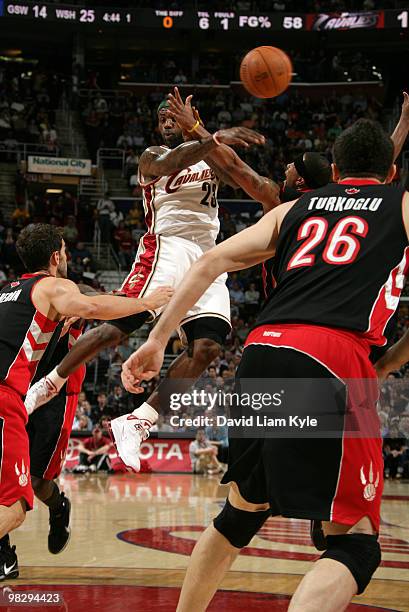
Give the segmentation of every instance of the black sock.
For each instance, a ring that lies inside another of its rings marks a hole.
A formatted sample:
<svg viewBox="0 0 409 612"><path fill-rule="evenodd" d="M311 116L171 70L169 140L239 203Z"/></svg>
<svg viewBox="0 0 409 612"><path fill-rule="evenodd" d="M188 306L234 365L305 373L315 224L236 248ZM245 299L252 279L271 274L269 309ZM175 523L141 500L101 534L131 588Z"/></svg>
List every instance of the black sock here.
<svg viewBox="0 0 409 612"><path fill-rule="evenodd" d="M10 543L9 534L5 534L0 540L0 550L4 550L5 549L10 548Z"/></svg>
<svg viewBox="0 0 409 612"><path fill-rule="evenodd" d="M63 499L64 499L61 495L60 491L56 483L53 483L53 491L51 495L45 500L42 502L49 507L50 511L54 514L58 514L62 511L64 506Z"/></svg>

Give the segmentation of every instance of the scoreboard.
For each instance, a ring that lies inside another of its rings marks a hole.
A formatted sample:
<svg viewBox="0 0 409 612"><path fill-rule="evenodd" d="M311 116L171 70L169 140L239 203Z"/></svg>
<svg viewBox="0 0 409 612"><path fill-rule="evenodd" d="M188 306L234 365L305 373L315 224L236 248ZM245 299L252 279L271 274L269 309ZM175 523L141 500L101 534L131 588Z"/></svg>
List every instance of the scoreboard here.
<svg viewBox="0 0 409 612"><path fill-rule="evenodd" d="M334 31L380 29L390 28L407 29L409 24L409 9L383 10L356 12L323 13L313 14L270 12L254 14L222 10L218 11L212 10L207 11L181 10L131 9L94 7L90 8L77 5L36 3L32 2L11 2L7 0L0 0L0 16L6 19L27 20L34 22L55 22L98 26L131 26L139 28L150 28L200 30L204 31L211 30L238 31L242 30L279 31Z"/></svg>

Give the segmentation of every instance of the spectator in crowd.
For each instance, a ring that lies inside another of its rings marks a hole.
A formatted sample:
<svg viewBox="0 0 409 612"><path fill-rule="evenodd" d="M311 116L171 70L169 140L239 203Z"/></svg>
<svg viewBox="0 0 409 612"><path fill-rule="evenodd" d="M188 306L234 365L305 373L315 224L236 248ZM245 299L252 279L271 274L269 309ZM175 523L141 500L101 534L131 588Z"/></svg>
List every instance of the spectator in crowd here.
<svg viewBox="0 0 409 612"><path fill-rule="evenodd" d="M112 200L111 200L109 192L106 192L103 198L100 199L97 203L97 207L96 207L98 223L100 229L101 235L101 241L106 243L110 242L112 229L111 214L115 212L115 206Z"/></svg>
<svg viewBox="0 0 409 612"><path fill-rule="evenodd" d="M221 466L217 458L218 450L206 437L204 429L198 429L196 435L195 440L190 443L189 448L189 452L192 465L192 469L195 474L206 474L213 475L219 473L221 470Z"/></svg>
<svg viewBox="0 0 409 612"><path fill-rule="evenodd" d="M234 282L229 290L232 308L232 314L238 314L240 311L240 307L244 304L245 298L243 290L237 282Z"/></svg>
<svg viewBox="0 0 409 612"><path fill-rule="evenodd" d="M84 440L80 440L78 448L80 455L78 471L90 471L95 472L101 470L110 470L111 466L109 458L109 452L113 445L109 438L105 437L100 426L96 425L92 431L92 436Z"/></svg>
<svg viewBox="0 0 409 612"><path fill-rule="evenodd" d="M98 423L107 412L108 411L107 400L107 396L105 392L99 392L97 395L97 403L92 406L91 417L94 423Z"/></svg>
<svg viewBox="0 0 409 612"><path fill-rule="evenodd" d="M404 475L405 469L409 477L408 466L409 462L408 445L408 440L405 433L400 430L399 425L399 419L397 421L391 424L387 435L384 439L383 447L385 476L386 478L393 477L400 479Z"/></svg>
<svg viewBox="0 0 409 612"><path fill-rule="evenodd" d="M82 413L81 409L78 409L76 415L74 419L73 426L73 430L78 431L83 431L88 432L92 430L92 423L90 419L86 414Z"/></svg>
<svg viewBox="0 0 409 612"><path fill-rule="evenodd" d="M65 241L69 247L73 245L77 242L79 235L78 229L77 229L75 217L73 215L69 215L67 219L63 234Z"/></svg>
<svg viewBox="0 0 409 612"><path fill-rule="evenodd" d="M205 434L208 439L217 449L217 459L222 463L226 464L228 459L228 433L227 426L220 426L215 424L211 426L205 428Z"/></svg>
<svg viewBox="0 0 409 612"><path fill-rule="evenodd" d="M187 83L187 78L182 69L183 68L180 68L174 78L174 83L178 85L182 85Z"/></svg>
<svg viewBox="0 0 409 612"><path fill-rule="evenodd" d="M30 218L30 215L24 202L18 204L12 214L12 223L15 229L19 231L27 224Z"/></svg>
<svg viewBox="0 0 409 612"><path fill-rule="evenodd" d="M246 309L247 315L254 315L258 310L260 298L260 292L258 291L254 282L250 282L248 289L244 292L244 302Z"/></svg>
<svg viewBox="0 0 409 612"><path fill-rule="evenodd" d="M161 414L160 414L156 423L151 429L152 432L162 433L166 433L173 432L173 428L167 423L165 421L165 417Z"/></svg>
<svg viewBox="0 0 409 612"><path fill-rule="evenodd" d="M115 352L119 355L121 362L122 363L127 360L134 351L134 350L129 344L129 338L127 338L122 341L120 345L116 347Z"/></svg>
<svg viewBox="0 0 409 612"><path fill-rule="evenodd" d="M125 225L124 221L121 221L118 226L114 233L115 248L116 248L121 266L122 270L129 270L133 260L133 249L132 236L130 231Z"/></svg>
<svg viewBox="0 0 409 612"><path fill-rule="evenodd" d="M107 406L110 416L115 417L120 415L126 413L127 409L127 401L123 389L121 385L115 385L113 392L108 395L107 402Z"/></svg>
<svg viewBox="0 0 409 612"><path fill-rule="evenodd" d="M125 175L128 180L133 175L137 173L137 169L139 161L139 157L136 154L134 149L130 148L127 152L125 160L125 164L124 169Z"/></svg>

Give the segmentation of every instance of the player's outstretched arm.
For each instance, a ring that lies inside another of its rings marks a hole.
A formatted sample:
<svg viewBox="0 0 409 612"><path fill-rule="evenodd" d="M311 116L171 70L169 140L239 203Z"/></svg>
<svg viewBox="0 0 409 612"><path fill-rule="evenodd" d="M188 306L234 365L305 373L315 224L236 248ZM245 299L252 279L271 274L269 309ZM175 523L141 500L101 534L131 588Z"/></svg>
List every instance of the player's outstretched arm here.
<svg viewBox="0 0 409 612"><path fill-rule="evenodd" d="M141 380L148 380L159 373L163 360L164 351L172 331L176 328L185 314L198 300L217 277L223 273L235 271L253 266L274 255L280 225L283 218L294 203L290 202L278 207L266 214L259 222L216 246L195 262L174 295L155 328L151 331L148 341L143 345L122 365L122 381L126 389L131 392L140 392L142 389L140 385Z"/></svg>
<svg viewBox="0 0 409 612"><path fill-rule="evenodd" d="M279 187L272 179L260 175L255 171L236 154L231 148L225 146L220 148L223 152L227 151L228 154L224 156L223 167L223 172L230 177L252 198L256 201L262 203L264 214L280 204L280 191ZM217 150L215 153L210 156L212 158L219 154Z"/></svg>
<svg viewBox="0 0 409 612"><path fill-rule="evenodd" d="M386 353L376 362L374 366L381 381L386 379L389 373L398 370L409 361L409 329L402 337L400 340L390 347Z"/></svg>
<svg viewBox="0 0 409 612"><path fill-rule="evenodd" d="M396 160L400 153L404 145L408 135L409 131L409 95L407 92L403 92L403 101L401 109L401 114L398 122L392 134L391 133L391 138L394 144L394 161Z"/></svg>
<svg viewBox="0 0 409 612"><path fill-rule="evenodd" d="M181 170L202 160L213 150L223 143L230 144L235 144L247 147L252 144L264 144L264 137L252 130L245 128L239 127L224 130L220 130L213 135L208 135L204 139L185 142L173 149L164 151L162 147L148 147L141 156L139 163L139 169L142 176L155 178L156 177L169 175Z"/></svg>
<svg viewBox="0 0 409 612"><path fill-rule="evenodd" d="M381 380L385 379L390 372L398 370L409 361L409 329L402 337L400 340L390 347L386 353L376 362L375 366L378 376ZM404 224L409 241L409 193L405 192L403 199L403 205L402 207ZM407 99L409 104L409 96Z"/></svg>
<svg viewBox="0 0 409 612"><path fill-rule="evenodd" d="M223 145L212 150L205 159L214 170L221 180L234 186L238 185L253 199L262 204L265 213L280 204L278 185L269 178L261 176L246 163L228 146ZM174 95L168 94L169 109L182 129L186 132L195 134L202 139L208 138L210 134L195 116L191 104L192 96L188 96L185 103L182 100L178 88L174 89Z"/></svg>
<svg viewBox="0 0 409 612"><path fill-rule="evenodd" d="M160 287L147 298L131 298L108 295L82 295L75 283L66 279L58 279L50 278L44 280L35 287L33 294L33 301L41 312L48 311L50 307L57 313L67 317L76 316L89 319L107 320L129 316L136 313L154 309L167 303L174 292L170 287Z"/></svg>

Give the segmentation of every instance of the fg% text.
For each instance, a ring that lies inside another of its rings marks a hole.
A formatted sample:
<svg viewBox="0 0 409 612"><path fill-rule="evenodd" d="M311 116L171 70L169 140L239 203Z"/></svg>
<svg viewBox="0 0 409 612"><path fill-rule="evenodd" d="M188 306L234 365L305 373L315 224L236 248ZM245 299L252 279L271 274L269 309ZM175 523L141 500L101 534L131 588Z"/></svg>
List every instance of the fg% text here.
<svg viewBox="0 0 409 612"><path fill-rule="evenodd" d="M257 16L239 15L239 27L242 28L246 27L253 28L264 28L269 29L272 25L270 20L268 16L261 15Z"/></svg>

